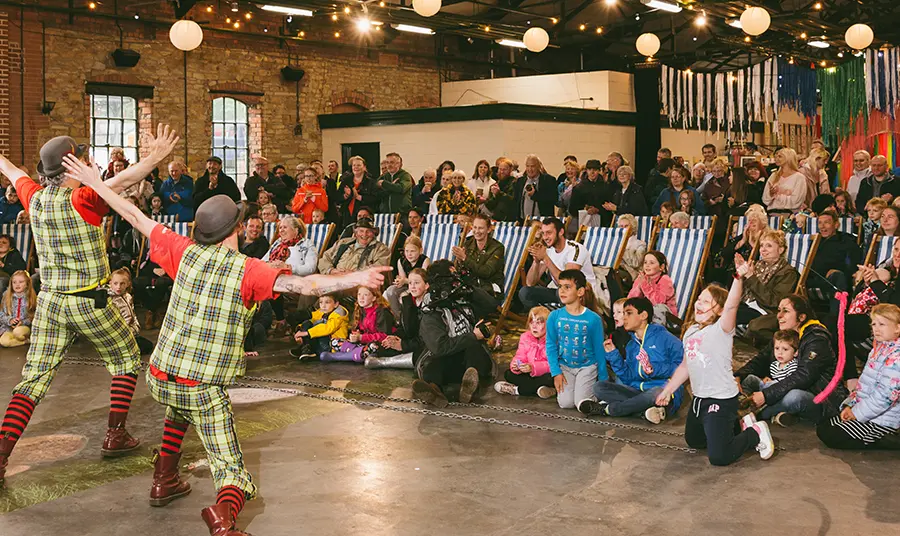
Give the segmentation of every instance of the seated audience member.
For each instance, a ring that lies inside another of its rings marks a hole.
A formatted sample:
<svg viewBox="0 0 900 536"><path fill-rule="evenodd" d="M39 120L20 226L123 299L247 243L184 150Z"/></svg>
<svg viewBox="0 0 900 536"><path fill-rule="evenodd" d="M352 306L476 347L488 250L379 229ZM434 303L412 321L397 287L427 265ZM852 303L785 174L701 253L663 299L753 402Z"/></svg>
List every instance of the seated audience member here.
<svg viewBox="0 0 900 536"><path fill-rule="evenodd" d="M294 275L303 276L315 273L317 265L317 248L306 236L306 226L292 215L281 219L278 224L278 235L268 252L260 259L281 270L289 268Z"/></svg>
<svg viewBox="0 0 900 536"><path fill-rule="evenodd" d="M689 229L691 220L689 215L684 212L680 211L674 213L669 219L670 228L675 229Z"/></svg>
<svg viewBox="0 0 900 536"><path fill-rule="evenodd" d="M706 208L702 201L700 205L695 204L695 196L691 195L691 193L687 191L683 191L679 194L678 199L679 203L677 207L678 211L682 212L689 216L699 215L706 212Z"/></svg>
<svg viewBox="0 0 900 536"><path fill-rule="evenodd" d="M611 217L608 211L604 208L604 204L611 199L613 189L619 184L612 185L602 177L602 163L598 160L593 159L586 162L587 175L573 189L568 213L578 222L580 210L592 216L599 215L601 220L601 225L607 225Z"/></svg>
<svg viewBox="0 0 900 536"><path fill-rule="evenodd" d="M299 324L294 335L294 339L298 346L289 351L292 356L302 360L307 359L317 359L322 353L332 351L332 341L343 341L349 337L349 328L350 322L349 313L345 307L340 304L338 296L333 294L322 295L318 300L318 307L312 314L310 319Z"/></svg>
<svg viewBox="0 0 900 536"><path fill-rule="evenodd" d="M323 224L327 223L326 220L326 212L318 209L314 209L312 213L312 224Z"/></svg>
<svg viewBox="0 0 900 536"><path fill-rule="evenodd" d="M820 240L811 268L811 272L807 282L807 288L820 288L829 299L837 291L846 291L850 289L850 282L862 259L860 250L855 238L838 230L839 221L836 214L832 211L826 211L817 217ZM832 303L832 313L837 313L837 302Z"/></svg>
<svg viewBox="0 0 900 536"><path fill-rule="evenodd" d="M834 194L835 207L835 211L840 218L849 217L856 217L856 209L851 195L845 190L840 190Z"/></svg>
<svg viewBox="0 0 900 536"><path fill-rule="evenodd" d="M693 197L693 206L698 208L698 214L705 214L705 210L699 193L692 187L688 183L689 173L684 167L676 166L670 169L668 178L669 180L668 186L659 193L653 206L652 215L660 215L660 211L663 203L668 202L677 207L681 206L680 197L683 191L688 191Z"/></svg>
<svg viewBox="0 0 900 536"><path fill-rule="evenodd" d="M153 351L154 343L140 335L141 327L134 310L134 302L132 294L132 284L131 273L128 268L119 268L111 273L109 285L109 299L116 307L120 312L127 326L131 330L138 345L141 355L148 355Z"/></svg>
<svg viewBox="0 0 900 536"><path fill-rule="evenodd" d="M0 235L0 294L6 289L12 274L18 271L26 271L27 264L20 252L15 247L15 243L12 237L8 235Z"/></svg>
<svg viewBox="0 0 900 536"><path fill-rule="evenodd" d="M0 198L0 225L14 223L18 215L23 209L22 203L19 200L18 195L14 187L11 185L6 188L4 197Z"/></svg>
<svg viewBox="0 0 900 536"><path fill-rule="evenodd" d="M412 206L420 211L421 215L429 213L429 208L433 197L440 189L437 185L437 175L435 169L426 169L418 184L413 187L412 196Z"/></svg>
<svg viewBox="0 0 900 536"><path fill-rule="evenodd" d="M381 175L376 183L376 190L380 196L380 204L379 209L381 213L397 213L404 214L412 207L412 197L413 179L409 172L402 168L403 161L398 153L393 152L386 155L387 168Z"/></svg>
<svg viewBox="0 0 900 536"><path fill-rule="evenodd" d="M669 220L671 216L675 211L675 205L667 201L661 205L658 217L658 224L660 229L670 228L670 222Z"/></svg>
<svg viewBox="0 0 900 536"><path fill-rule="evenodd" d="M752 405L759 410L758 417L765 420L770 419L782 413L795 415L815 423L837 414L841 401L847 396L847 391L841 384L820 404L815 404L812 399L829 384L835 372L836 360L831 344L831 336L826 328L816 320L808 303L802 296L791 294L780 301L777 317L779 330L794 330L800 334L796 370L780 381L751 393L743 393L751 399ZM772 362L776 360L774 353L774 345L771 341L767 346L744 366L735 373L736 380L741 382L751 374L761 378L768 376ZM775 422L784 425L789 424L782 416Z"/></svg>
<svg viewBox="0 0 900 536"><path fill-rule="evenodd" d="M546 353L546 323L550 312L547 308L540 306L532 309L528 314L528 329L520 336L516 353L510 364L510 368L504 374L505 381L500 381L494 384L494 388L498 393L519 396L537 396L544 399L553 397L556 393Z"/></svg>
<svg viewBox="0 0 900 536"><path fill-rule="evenodd" d="M430 264L430 260L424 255L422 242L420 238L416 236L410 236L405 240L403 248L403 253L397 261L397 274L391 286L386 289L384 293L384 297L388 302L395 317L399 318L401 313L401 295L408 291L408 275L416 268L426 269Z"/></svg>
<svg viewBox="0 0 900 536"><path fill-rule="evenodd" d="M900 196L900 180L897 180L891 172L886 159L883 155L878 155L871 158L870 165L871 175L861 182L857 196L856 201L857 206L864 206L872 198L880 197L890 204L896 197Z"/></svg>
<svg viewBox="0 0 900 536"><path fill-rule="evenodd" d="M853 155L853 171L848 181L846 190L850 195L853 201L854 206L864 208L858 201L858 193L862 182L871 176L872 172L870 167L871 161L871 156L866 150L858 150Z"/></svg>
<svg viewBox="0 0 900 536"><path fill-rule="evenodd" d="M893 304L879 304L873 308L871 315L875 344L856 386L847 399L842 402L840 413L819 424L816 431L819 438L827 447L838 449L899 449L900 443L895 438L900 425L900 308Z"/></svg>
<svg viewBox="0 0 900 536"><path fill-rule="evenodd" d="M603 208L612 213L625 214L631 214L635 216L645 216L649 215L645 197L642 188L638 184L634 182L634 170L629 166L620 166L616 173L617 184L612 189L611 200L603 204Z"/></svg>
<svg viewBox="0 0 900 536"><path fill-rule="evenodd" d="M374 217L374 213L373 210L367 207L360 207L358 211L356 221L346 226L341 233L339 239L343 239L353 237L355 233L357 222L365 219L372 221Z"/></svg>
<svg viewBox="0 0 900 536"><path fill-rule="evenodd" d="M691 176L690 181L690 185L696 189L700 188L704 184L708 171L705 162L698 162L692 166L690 170Z"/></svg>
<svg viewBox="0 0 900 536"><path fill-rule="evenodd" d="M895 206L887 206L882 210L877 231L873 234L880 237L891 236L896 236L900 235L900 209Z"/></svg>
<svg viewBox="0 0 900 536"><path fill-rule="evenodd" d="M472 176L466 183L466 187L475 194L476 203L479 207L486 201L490 191L491 186L496 183L491 174L490 163L486 160L480 160L477 164Z"/></svg>
<svg viewBox="0 0 900 536"><path fill-rule="evenodd" d="M268 338L268 330L272 324L274 319L274 311L269 301L257 302L257 309L252 318L250 328L244 340L244 357L258 356L260 347L264 345Z"/></svg>
<svg viewBox="0 0 900 536"><path fill-rule="evenodd" d="M647 249L647 244L638 238L637 233L638 232L637 221L633 215L629 214L620 214L617 219L619 228L630 229L628 241L622 259L621 268L625 270L629 277L629 289L632 282L638 277L643 267L643 259Z"/></svg>
<svg viewBox="0 0 900 536"><path fill-rule="evenodd" d="M464 239L462 246L455 246L451 249L458 273L469 275L468 282L473 288L475 294L473 298L476 312L480 316L492 313L502 302L503 296L505 246L492 237L493 226L489 218L483 215L476 215L472 224L472 235ZM489 307L482 304L489 304Z"/></svg>
<svg viewBox="0 0 900 536"><path fill-rule="evenodd" d="M393 368L398 369L412 369L425 350L420 333L421 306L429 288L427 281L427 272L421 268L415 268L408 275L408 291L401 296L401 312L399 318L399 328L396 334L387 336L381 343L381 349L377 353L366 358L364 366L368 369Z"/></svg>
<svg viewBox="0 0 900 536"><path fill-rule="evenodd" d="M794 213L800 210L805 203L807 191L806 179L800 171L796 152L789 148L782 148L775 153L775 162L778 168L770 177L763 192L762 201L767 207L769 213Z"/></svg>
<svg viewBox="0 0 900 536"><path fill-rule="evenodd" d="M783 380L796 371L798 365L797 358L799 346L799 334L794 330L784 330L775 332L772 343L774 360L770 364L766 376L761 378L753 374L746 375L741 382L741 391L749 393L758 392ZM784 427L788 426L795 415L785 411L771 417L772 422ZM743 399L752 405L750 398Z"/></svg>
<svg viewBox="0 0 900 536"><path fill-rule="evenodd" d="M222 171L222 160L217 156L210 156L206 162L206 172L198 178L195 185L194 196L195 210L206 200L216 195L222 194L226 195L236 203L241 202L241 193L234 179L229 176Z"/></svg>
<svg viewBox="0 0 900 536"><path fill-rule="evenodd" d="M264 205L260 207L259 214L261 218L264 223L276 223L279 221L278 208L273 204L269 203Z"/></svg>
<svg viewBox="0 0 900 536"><path fill-rule="evenodd" d="M526 310L547 303L559 303L558 284L559 274L566 270L580 270L592 286L597 284L589 253L583 244L565 239L564 224L556 217L545 219L541 225L541 242L529 247L531 267L527 270L525 281L518 294L519 299ZM502 262L500 270L502 274Z"/></svg>
<svg viewBox="0 0 900 536"><path fill-rule="evenodd" d="M164 202L162 196L158 193L153 193L150 197L148 205L148 215L152 218L159 219L166 215L165 213Z"/></svg>
<svg viewBox="0 0 900 536"><path fill-rule="evenodd" d="M457 170L452 173L450 178L451 184L447 187L443 188L437 195L437 206L439 214L455 214L474 215L476 210L475 196L464 184L466 181L465 173L461 170Z"/></svg>
<svg viewBox="0 0 900 536"><path fill-rule="evenodd" d="M516 190L517 182L516 177L512 175L513 167L512 161L504 157L497 159L497 181L489 190L488 196L483 206L486 210L482 211L497 221L516 221L519 216L516 203L519 195Z"/></svg>
<svg viewBox="0 0 900 536"><path fill-rule="evenodd" d="M370 219L363 219L357 222L355 232L353 237L340 240L324 253L318 262L319 273L326 274L341 274L365 269L371 266L389 266L391 253L388 247L376 239L378 231Z"/></svg>
<svg viewBox="0 0 900 536"><path fill-rule="evenodd" d="M604 343L605 358L616 376L616 381L599 381L593 387L593 398L580 402L578 409L585 414L617 417L622 416L639 415L657 425L669 415L674 414L679 408L684 396L684 387L680 386L673 394L671 401L667 407L656 406L656 399L683 359L683 346L681 340L661 325L653 324L653 306L647 298L628 298L624 304L623 328L630 334L625 349L625 356L621 355L611 338Z"/></svg>
<svg viewBox="0 0 900 536"><path fill-rule="evenodd" d="M20 270L12 273L8 287L5 291L0 292L0 347L8 348L21 346L30 343L31 326L36 311L37 299L32 283L31 278L26 271Z"/></svg>
<svg viewBox="0 0 900 536"><path fill-rule="evenodd" d="M761 205L752 205L745 213L746 222L742 233L726 241L724 246L715 257L713 261L706 271L706 281L715 282L724 287L728 287L735 270L735 254L739 254L746 259L750 259L752 253L758 248L759 240L763 233L769 230L767 213ZM740 311L738 317L738 325L746 323L742 321Z"/></svg>
<svg viewBox="0 0 900 536"><path fill-rule="evenodd" d="M817 216L828 210L837 213L836 201L834 195L829 193L824 193L816 196L811 202L810 206L812 214Z"/></svg>
<svg viewBox="0 0 900 536"><path fill-rule="evenodd" d="M193 193L194 189L193 178L186 174L187 169L183 162L176 160L169 164L169 177L162 184L159 192L163 198L166 214L176 216L180 222L188 222L193 221L194 209Z"/></svg>
<svg viewBox="0 0 900 536"><path fill-rule="evenodd" d="M313 211L318 210L324 212L328 210L329 202L326 191L321 184L314 168L307 168L304 172L303 178L301 186L297 189L292 202L292 211L307 225L313 223Z"/></svg>
<svg viewBox="0 0 900 536"><path fill-rule="evenodd" d="M348 339L342 340L333 340L331 351L322 353L318 356L321 361L338 361L360 363L364 363L369 356L381 352L381 342L389 336L396 334L396 320L383 296L373 289L366 287L360 287L356 290L357 300L352 317Z"/></svg>
<svg viewBox="0 0 900 536"><path fill-rule="evenodd" d="M663 253L653 250L646 253L644 257L642 271L634 281L632 288L628 294L628 298L646 297L653 305L654 313L650 321L665 325L667 314L678 316L674 283L668 274L668 261Z"/></svg>
<svg viewBox="0 0 900 536"><path fill-rule="evenodd" d="M261 259L266 255L269 250L270 246L269 242L263 231L263 222L259 216L251 216L245 221L244 232L239 249L242 254L252 258Z"/></svg>
<svg viewBox="0 0 900 536"><path fill-rule="evenodd" d="M23 211L19 212L16 219L15 223L18 225L30 225L31 223L30 216L28 212L23 210Z"/></svg>
<svg viewBox="0 0 900 536"><path fill-rule="evenodd" d="M401 238L405 244L405 239L411 236L415 236L421 238L422 234L422 225L425 220L425 214L420 209L413 207L407 214L406 221L402 229L402 234Z"/></svg>
<svg viewBox="0 0 900 536"><path fill-rule="evenodd" d="M712 216L717 216L717 234L724 234L724 230L727 225L728 217L730 212L729 199L733 199L731 179L731 171L727 161L724 157L718 157L711 164L712 177L707 182L701 194L701 198L704 203L706 214Z"/></svg>
<svg viewBox="0 0 900 536"><path fill-rule="evenodd" d="M126 158L123 149L118 147L110 149L109 160L106 170L103 170L102 177L104 181L114 177L119 172L127 168L130 163Z"/></svg>
<svg viewBox="0 0 900 536"><path fill-rule="evenodd" d="M539 157L533 154L526 156L525 167L525 172L517 181L515 190L518 195L517 204L520 209L518 216L519 219L553 216L558 194L555 178L547 173Z"/></svg>
<svg viewBox="0 0 900 536"><path fill-rule="evenodd" d="M472 309L471 290L456 274L453 264L445 259L433 263L427 271L429 290L422 301L419 333L426 351L417 361L416 368L419 379L413 382L412 389L414 398L430 405L445 407L448 403L447 395L455 396L459 402L468 403L475 397L479 387L489 385L492 379L494 363L483 341L492 335L490 324L478 321Z"/></svg>
<svg viewBox="0 0 900 536"><path fill-rule="evenodd" d="M779 302L785 297L795 292L800 276L799 272L785 260L786 242L784 233L779 230L767 230L759 237L759 260L750 263L744 276L743 295L737 314L738 325L750 324L750 331L754 333L769 332L773 331L777 323L776 315ZM735 253L735 271L747 262L740 253Z"/></svg>
<svg viewBox="0 0 900 536"><path fill-rule="evenodd" d="M768 175L764 166L758 161L753 161L745 164L744 167L745 173L740 178L735 174L733 175L734 181L732 185L732 214L740 215L742 211L741 207L748 207L754 205L763 205L762 196Z"/></svg>

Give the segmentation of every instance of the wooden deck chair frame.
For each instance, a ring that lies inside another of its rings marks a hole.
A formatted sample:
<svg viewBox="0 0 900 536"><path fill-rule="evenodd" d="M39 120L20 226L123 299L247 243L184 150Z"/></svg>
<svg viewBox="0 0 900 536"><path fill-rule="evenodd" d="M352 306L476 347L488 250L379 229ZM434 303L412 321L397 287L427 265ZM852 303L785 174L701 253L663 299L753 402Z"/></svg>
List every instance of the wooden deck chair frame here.
<svg viewBox="0 0 900 536"><path fill-rule="evenodd" d="M726 240L730 240L736 237L735 231L735 227L738 223L739 219L747 216L739 216L733 215L729 217L728 226L726 233ZM783 222L783 217L779 215L768 215L767 222L772 229L776 230L780 229ZM777 227L772 228L770 219L774 217L778 217L778 223Z"/></svg>
<svg viewBox="0 0 900 536"><path fill-rule="evenodd" d="M538 233L538 226L532 225L531 224L522 254L515 268L512 282L500 307L500 311L495 330L495 333L500 333L504 326L507 316L513 314L509 311L516 295L516 289L523 275L524 267L529 254L529 249L532 245ZM520 318L518 314L513 316Z"/></svg>
<svg viewBox="0 0 900 536"><path fill-rule="evenodd" d="M11 223L7 224L3 224L0 228L4 228L8 229L8 233L13 240L12 247L18 250L18 246L14 232L19 224L28 227L28 231L31 233L31 239L29 240L28 251L19 251L26 263L26 271L31 273L36 255L36 250L34 233L30 225Z"/></svg>
<svg viewBox="0 0 900 536"><path fill-rule="evenodd" d="M615 271L619 269L626 249L629 238L632 236L632 229L628 228L625 236L617 254L616 255L613 264L610 268ZM588 228L584 226L581 226L577 235L576 236L575 241L587 246L584 241L585 236L588 232ZM591 250L588 247L588 253L591 254L592 260L592 265L594 262Z"/></svg>
<svg viewBox="0 0 900 536"><path fill-rule="evenodd" d="M709 228L715 229L717 224L718 216L714 215L709 216L707 215L692 215L694 216L689 216L691 224L689 226L690 229L701 229L698 227L693 227L693 218L696 217L711 218L711 222ZM655 227L659 227L659 220L657 216L657 220L654 223Z"/></svg>
<svg viewBox="0 0 900 536"><path fill-rule="evenodd" d="M642 218L651 218L651 227L650 234L646 242L648 246L655 241L656 235L659 230L659 216L635 216L636 221ZM617 214L613 212L611 224L608 227L616 227L617 223ZM634 232L638 239L642 239L635 228Z"/></svg>
<svg viewBox="0 0 900 536"><path fill-rule="evenodd" d="M321 245L318 250L318 256L321 257L327 250L329 244L336 227L336 224L330 223L326 229L325 239ZM308 236L308 230L307 233Z"/></svg>
<svg viewBox="0 0 900 536"><path fill-rule="evenodd" d="M867 266L869 264L876 265L877 259L877 254L880 248L881 242L884 237L875 235L866 254L864 262Z"/></svg>
<svg viewBox="0 0 900 536"><path fill-rule="evenodd" d="M806 290L806 282L809 276L811 268L811 265L815 257L816 252L821 239L819 234L814 234L809 253L804 261L803 265L795 292L803 296L808 298L808 294Z"/></svg>
<svg viewBox="0 0 900 536"><path fill-rule="evenodd" d="M679 319L683 322L691 315L695 301L700 291L700 285L705 269L705 264L707 263L713 239L714 232L714 228L710 228L706 230L707 237L705 242L698 269L698 277L692 282L692 290L690 294L690 300L684 314L684 318ZM658 233L654 235L650 249L656 249L656 242L658 238Z"/></svg>
<svg viewBox="0 0 900 536"><path fill-rule="evenodd" d="M469 225L462 225L454 223L449 224L430 224L433 225L459 225L461 231L456 244L458 247L462 247L470 227ZM423 254L425 251L425 245L423 239ZM431 259L429 258L432 263L439 259ZM451 253L451 257L447 259L453 261ZM429 224L423 222L423 226Z"/></svg>

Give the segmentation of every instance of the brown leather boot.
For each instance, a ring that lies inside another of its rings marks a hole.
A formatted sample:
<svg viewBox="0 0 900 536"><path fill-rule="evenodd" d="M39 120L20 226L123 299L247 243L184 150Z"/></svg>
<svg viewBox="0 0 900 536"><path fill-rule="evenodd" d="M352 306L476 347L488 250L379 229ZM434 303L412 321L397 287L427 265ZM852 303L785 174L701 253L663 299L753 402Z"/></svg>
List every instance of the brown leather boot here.
<svg viewBox="0 0 900 536"><path fill-rule="evenodd" d="M158 450L154 449L155 467L150 495L150 505L155 507L164 506L176 499L185 496L191 492L190 484L181 480L178 471L181 454L165 456L161 456Z"/></svg>
<svg viewBox="0 0 900 536"><path fill-rule="evenodd" d="M210 531L210 536L253 536L248 533L238 530L234 527L235 522L231 505L227 503L221 503L202 510L201 517L207 525Z"/></svg>
<svg viewBox="0 0 900 536"><path fill-rule="evenodd" d="M110 412L109 417L109 427L102 447L101 452L104 457L117 457L125 455L137 449L140 444L140 440L134 438L129 434L125 428L125 422L127 418L127 413L117 412Z"/></svg>
<svg viewBox="0 0 900 536"><path fill-rule="evenodd" d="M8 459L14 447L15 443L12 439L5 435L0 436L0 487L3 486L5 479L5 473L8 463Z"/></svg>

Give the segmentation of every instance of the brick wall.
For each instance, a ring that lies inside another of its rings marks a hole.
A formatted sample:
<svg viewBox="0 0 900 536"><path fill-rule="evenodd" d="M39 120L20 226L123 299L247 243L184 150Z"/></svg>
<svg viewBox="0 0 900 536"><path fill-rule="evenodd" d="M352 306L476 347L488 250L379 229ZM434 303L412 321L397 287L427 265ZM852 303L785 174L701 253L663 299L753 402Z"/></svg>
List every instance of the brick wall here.
<svg viewBox="0 0 900 536"><path fill-rule="evenodd" d="M181 142L173 155L185 159L194 175L203 168L211 142L211 99L228 94L250 104L251 154L262 153L273 163L285 163L290 170L298 163L321 157L323 143L316 115L329 112L336 106L351 102L375 110L399 109L440 102L440 75L435 62L363 48L333 48L302 42L281 43L249 34L225 34L207 31L200 49L187 53L187 101L184 95L184 54L169 43L167 33L157 25L134 21L122 21L125 48L138 51L142 57L134 69L115 68L110 53L120 45L115 21L77 15L71 25L65 13L10 10L0 11L0 151L34 171L40 145L51 137L65 134L87 142L90 130L90 108L83 89L86 82L112 82L155 86L153 100L139 102L139 122L143 133L159 122L166 122L183 133L186 108L188 119L187 143ZM295 137L296 84L281 80L280 69L288 64L289 52L292 65L305 69L306 75L300 85L300 118L303 134ZM47 100L56 102L50 116L41 115L42 75L46 74ZM46 44L46 73L42 73L42 30ZM20 20L24 25L24 40L20 38ZM24 103L18 88L24 87Z"/></svg>

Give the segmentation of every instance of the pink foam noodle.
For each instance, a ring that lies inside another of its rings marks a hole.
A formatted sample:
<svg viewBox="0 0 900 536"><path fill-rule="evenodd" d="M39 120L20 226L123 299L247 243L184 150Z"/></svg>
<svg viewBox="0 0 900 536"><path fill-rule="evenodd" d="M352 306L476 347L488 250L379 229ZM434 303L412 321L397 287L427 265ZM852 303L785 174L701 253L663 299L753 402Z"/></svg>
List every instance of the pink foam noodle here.
<svg viewBox="0 0 900 536"><path fill-rule="evenodd" d="M834 374L828 385L813 399L816 404L821 404L834 390L842 379L844 369L846 362L846 354L845 335L844 331L845 325L845 315L847 306L848 296L848 292L836 292L835 296L839 303L839 311L837 323L838 337L838 358Z"/></svg>

